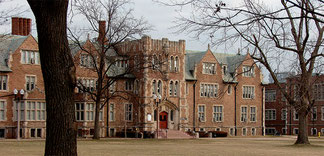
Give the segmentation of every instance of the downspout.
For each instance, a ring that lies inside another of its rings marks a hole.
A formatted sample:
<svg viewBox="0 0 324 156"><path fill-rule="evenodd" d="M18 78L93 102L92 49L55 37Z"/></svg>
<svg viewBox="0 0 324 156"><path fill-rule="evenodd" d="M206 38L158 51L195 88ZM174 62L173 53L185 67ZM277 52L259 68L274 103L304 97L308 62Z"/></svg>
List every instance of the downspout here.
<svg viewBox="0 0 324 156"><path fill-rule="evenodd" d="M196 85L197 81L196 79L193 85L193 130L194 132L196 128L195 123L195 118L196 120L195 116L196 108L195 110L196 106L196 95L195 97L196 93Z"/></svg>
<svg viewBox="0 0 324 156"><path fill-rule="evenodd" d="M262 96L261 101L261 105L262 103L261 108L262 110L261 115L261 119L262 123L261 121L262 126L261 124L262 130L262 136L265 136L264 131L265 122L264 119L264 112L263 114L264 110L264 92L265 88L263 86L262 88L262 92L261 96L262 94L261 98Z"/></svg>
<svg viewBox="0 0 324 156"><path fill-rule="evenodd" d="M106 134L107 132L106 137L109 137L109 106L110 108L109 101L109 88L108 91L107 96L108 94L107 99L108 97L106 106L107 108L107 129Z"/></svg>
<svg viewBox="0 0 324 156"><path fill-rule="evenodd" d="M235 107L234 113L235 111L234 115L234 119L235 131L235 136L237 136L237 96L236 98L237 92L237 87L238 83L236 83L236 85L234 87L234 91L235 99L234 97L235 102L234 100L235 105L234 109Z"/></svg>

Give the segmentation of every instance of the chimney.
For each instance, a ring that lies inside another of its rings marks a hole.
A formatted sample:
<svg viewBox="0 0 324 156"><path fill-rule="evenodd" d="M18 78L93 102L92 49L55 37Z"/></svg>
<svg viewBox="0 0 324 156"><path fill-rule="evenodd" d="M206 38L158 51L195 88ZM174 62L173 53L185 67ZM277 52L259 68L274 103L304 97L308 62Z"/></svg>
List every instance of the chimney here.
<svg viewBox="0 0 324 156"><path fill-rule="evenodd" d="M15 17L12 17L12 35L19 35L26 36L30 34L31 30L31 19Z"/></svg>
<svg viewBox="0 0 324 156"><path fill-rule="evenodd" d="M99 21L99 35L97 40L100 42L104 40L102 39L105 38L106 33L105 35L106 31L106 21Z"/></svg>

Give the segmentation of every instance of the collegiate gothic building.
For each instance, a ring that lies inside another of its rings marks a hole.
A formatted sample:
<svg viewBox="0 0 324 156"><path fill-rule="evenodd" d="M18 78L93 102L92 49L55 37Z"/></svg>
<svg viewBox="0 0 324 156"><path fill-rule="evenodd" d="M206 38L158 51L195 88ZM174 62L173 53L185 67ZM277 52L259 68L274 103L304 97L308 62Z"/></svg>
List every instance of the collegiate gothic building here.
<svg viewBox="0 0 324 156"><path fill-rule="evenodd" d="M194 131L225 131L231 136L247 136L262 135L264 128L264 90L261 82L263 78L260 70L248 53L246 55L240 54L225 54L212 52L209 47L204 51L187 51L184 40L170 41L166 38L159 40L152 39L148 36L143 36L140 40L127 40L110 52L109 56L113 61L106 63L113 68L107 74L107 80L117 79L111 84L107 93L116 95L106 99L107 103L103 107L100 113L100 121L101 137L115 136L117 132L127 131L156 132L157 128L162 132L166 129L179 132ZM46 106L44 92L44 87L40 65L37 42L33 36L29 35L30 27L27 19L13 18L13 33L1 42L0 61L0 138L16 138L17 116L20 116L20 137L25 138L44 138L46 126ZM94 123L94 101L85 93L76 88L75 107L79 137L92 136ZM75 62L77 79L90 90L96 91L97 75L91 70L93 61L81 48L70 47ZM13 93L13 89L24 90L24 96L20 99ZM81 45L85 48L97 46L89 39ZM116 74L124 71L130 71L129 73L123 74L116 79ZM99 28L105 30L105 25L102 21ZM133 70L126 70L133 67Z"/></svg>

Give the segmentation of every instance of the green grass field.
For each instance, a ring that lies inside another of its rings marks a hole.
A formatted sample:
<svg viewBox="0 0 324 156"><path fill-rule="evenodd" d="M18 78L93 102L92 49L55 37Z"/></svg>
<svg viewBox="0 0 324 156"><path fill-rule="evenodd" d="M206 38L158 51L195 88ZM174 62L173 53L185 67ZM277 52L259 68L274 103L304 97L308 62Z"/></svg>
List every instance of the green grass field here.
<svg viewBox="0 0 324 156"><path fill-rule="evenodd" d="M324 137L320 138L310 138L311 145L303 146L294 146L295 137L264 137L242 138L238 137L206 139L173 140L138 139L102 139L98 141L88 140L78 140L78 155L84 156L93 155L169 155L236 155L241 156L262 155L299 156L297 155L318 156L324 156ZM0 156L13 155L43 155L45 142L44 140L23 140L19 141L13 140L0 140Z"/></svg>

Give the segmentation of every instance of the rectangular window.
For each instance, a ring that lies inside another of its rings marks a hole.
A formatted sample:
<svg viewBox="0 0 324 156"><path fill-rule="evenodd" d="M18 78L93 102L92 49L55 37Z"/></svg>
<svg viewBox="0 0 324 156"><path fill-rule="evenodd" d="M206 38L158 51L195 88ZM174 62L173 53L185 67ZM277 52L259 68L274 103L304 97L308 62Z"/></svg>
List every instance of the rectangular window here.
<svg viewBox="0 0 324 156"><path fill-rule="evenodd" d="M36 77L34 76L26 76L26 90L29 91L33 90L35 87L36 81Z"/></svg>
<svg viewBox="0 0 324 156"><path fill-rule="evenodd" d="M276 90L267 90L266 88L265 95L265 101L268 102L275 102L276 100Z"/></svg>
<svg viewBox="0 0 324 156"><path fill-rule="evenodd" d="M42 130L43 129L37 129L37 137L40 138L41 138Z"/></svg>
<svg viewBox="0 0 324 156"><path fill-rule="evenodd" d="M80 65L83 67L91 68L95 66L94 65L93 56L92 56L88 54L81 54Z"/></svg>
<svg viewBox="0 0 324 156"><path fill-rule="evenodd" d="M174 111L172 109L170 112L170 121L174 121Z"/></svg>
<svg viewBox="0 0 324 156"><path fill-rule="evenodd" d="M247 120L247 107L246 106L242 106L241 109L241 122L246 122Z"/></svg>
<svg viewBox="0 0 324 156"><path fill-rule="evenodd" d="M86 106L86 120L90 121L94 121L94 112L95 104L93 103L87 103Z"/></svg>
<svg viewBox="0 0 324 156"><path fill-rule="evenodd" d="M266 109L265 112L265 120L276 120L276 110L272 109Z"/></svg>
<svg viewBox="0 0 324 156"><path fill-rule="evenodd" d="M76 120L79 121L84 121L84 103L76 103L75 106Z"/></svg>
<svg viewBox="0 0 324 156"><path fill-rule="evenodd" d="M0 121L5 121L6 119L6 101L0 101Z"/></svg>
<svg viewBox="0 0 324 156"><path fill-rule="evenodd" d="M133 109L132 104L125 104L125 120L128 121L132 121L133 117Z"/></svg>
<svg viewBox="0 0 324 156"><path fill-rule="evenodd" d="M40 61L39 52L33 51L22 51L21 54L21 63L24 64L40 64Z"/></svg>
<svg viewBox="0 0 324 156"><path fill-rule="evenodd" d="M311 110L311 120L317 120L317 107L313 107Z"/></svg>
<svg viewBox="0 0 324 156"><path fill-rule="evenodd" d="M31 129L31 137L34 137L32 138L36 137L36 132L35 134L36 129Z"/></svg>
<svg viewBox="0 0 324 156"><path fill-rule="evenodd" d="M287 134L287 128L282 128L282 134L285 135Z"/></svg>
<svg viewBox="0 0 324 156"><path fill-rule="evenodd" d="M233 136L235 135L234 132L235 134L234 129L235 128L230 128L230 135Z"/></svg>
<svg viewBox="0 0 324 156"><path fill-rule="evenodd" d="M321 110L321 117L323 121L324 119L324 107L322 107Z"/></svg>
<svg viewBox="0 0 324 156"><path fill-rule="evenodd" d="M198 113L199 121L201 122L205 122L205 106L203 105L199 105L198 108Z"/></svg>
<svg viewBox="0 0 324 156"><path fill-rule="evenodd" d="M271 135L275 134L276 130L275 128L266 128L265 131L266 135Z"/></svg>
<svg viewBox="0 0 324 156"><path fill-rule="evenodd" d="M282 109L281 116L281 120L287 120L287 109Z"/></svg>
<svg viewBox="0 0 324 156"><path fill-rule="evenodd" d="M219 122L223 121L223 107L221 106L214 106L213 109L213 121L215 122Z"/></svg>
<svg viewBox="0 0 324 156"><path fill-rule="evenodd" d="M252 128L251 131L251 135L254 136L256 135L256 128Z"/></svg>
<svg viewBox="0 0 324 156"><path fill-rule="evenodd" d="M133 85L134 85L133 81L129 80L125 81L125 90L128 91L132 91L133 89Z"/></svg>
<svg viewBox="0 0 324 156"><path fill-rule="evenodd" d="M19 105L20 109L19 107L20 112L19 117L20 115L20 120L23 121L25 121L25 101L20 101ZM18 109L18 104L19 103L15 102L14 109L15 109L14 116L14 120L17 121Z"/></svg>
<svg viewBox="0 0 324 156"><path fill-rule="evenodd" d="M203 63L203 74L216 74L216 64L214 63Z"/></svg>
<svg viewBox="0 0 324 156"><path fill-rule="evenodd" d="M246 136L247 132L247 128L243 128L242 131L242 135L245 136Z"/></svg>
<svg viewBox="0 0 324 156"><path fill-rule="evenodd" d="M254 89L255 91L254 86L243 86L243 98L246 99L254 99Z"/></svg>
<svg viewBox="0 0 324 156"><path fill-rule="evenodd" d="M115 115L113 114L115 114L114 110L115 112L114 108L114 104L110 104L109 107L109 119L110 121L114 121L115 119Z"/></svg>
<svg viewBox="0 0 324 156"><path fill-rule="evenodd" d="M27 100L26 115L26 119L29 120L29 121L37 119L36 118L36 102L28 101Z"/></svg>
<svg viewBox="0 0 324 156"><path fill-rule="evenodd" d="M44 102L37 102L37 106L36 115L37 120L46 120L46 103Z"/></svg>
<svg viewBox="0 0 324 156"><path fill-rule="evenodd" d="M298 135L299 131L299 129L298 128L294 128L294 134L297 135Z"/></svg>
<svg viewBox="0 0 324 156"><path fill-rule="evenodd" d="M200 90L201 94L200 92L201 97L217 97L218 93L218 84L201 84Z"/></svg>
<svg viewBox="0 0 324 156"><path fill-rule="evenodd" d="M246 77L250 77L254 76L254 67L248 66L243 66L243 76Z"/></svg>
<svg viewBox="0 0 324 156"><path fill-rule="evenodd" d="M0 138L5 138L5 129L0 129Z"/></svg>
<svg viewBox="0 0 324 156"><path fill-rule="evenodd" d="M7 90L7 83L8 85L7 81L8 77L7 75L0 75L0 90Z"/></svg>
<svg viewBox="0 0 324 156"><path fill-rule="evenodd" d="M115 90L116 84L115 86L116 82L114 82L110 84L109 87L109 91L110 93L114 93L116 89Z"/></svg>
<svg viewBox="0 0 324 156"><path fill-rule="evenodd" d="M250 120L251 122L255 122L256 120L256 107L250 107Z"/></svg>
<svg viewBox="0 0 324 156"><path fill-rule="evenodd" d="M294 111L294 120L299 120L299 116L297 111L295 109Z"/></svg>
<svg viewBox="0 0 324 156"><path fill-rule="evenodd" d="M311 128L311 135L312 135L316 136L317 134L317 129L315 128Z"/></svg>

